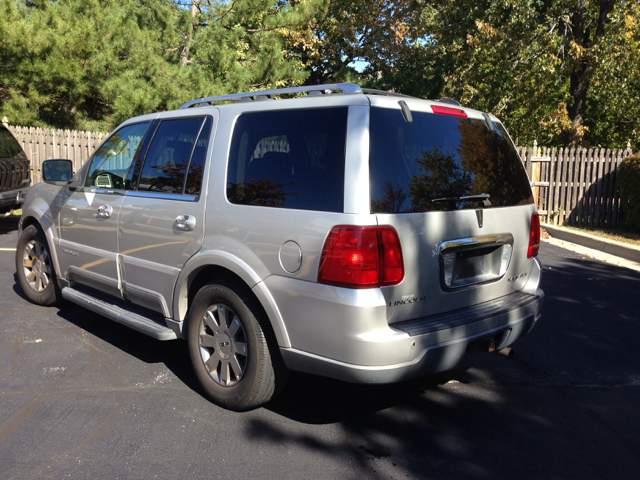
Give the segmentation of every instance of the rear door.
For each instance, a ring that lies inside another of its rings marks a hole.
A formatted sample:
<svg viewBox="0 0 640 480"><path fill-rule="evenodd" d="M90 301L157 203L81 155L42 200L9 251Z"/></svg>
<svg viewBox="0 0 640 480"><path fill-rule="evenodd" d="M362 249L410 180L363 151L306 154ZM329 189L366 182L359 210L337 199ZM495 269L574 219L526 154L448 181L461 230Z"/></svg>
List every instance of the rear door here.
<svg viewBox="0 0 640 480"><path fill-rule="evenodd" d="M501 125L478 112L439 105L432 108L424 102L408 102L412 111L412 121L407 121L396 104L393 108L371 107L370 166L371 209L381 225L391 225L397 230L402 246L405 265L405 278L399 285L383 288L391 323L460 309L506 295L522 288L533 261L526 258L531 214L536 210L526 173L514 147Z"/></svg>
<svg viewBox="0 0 640 480"><path fill-rule="evenodd" d="M214 132L218 112L209 110L208 115L163 119L157 124L144 159L135 167L132 188L126 192L121 205L119 217L119 252L122 258L125 281L125 296L134 303L161 313L166 317L170 317L170 308L174 285L184 264L202 246L205 202L203 180L209 144Z"/></svg>

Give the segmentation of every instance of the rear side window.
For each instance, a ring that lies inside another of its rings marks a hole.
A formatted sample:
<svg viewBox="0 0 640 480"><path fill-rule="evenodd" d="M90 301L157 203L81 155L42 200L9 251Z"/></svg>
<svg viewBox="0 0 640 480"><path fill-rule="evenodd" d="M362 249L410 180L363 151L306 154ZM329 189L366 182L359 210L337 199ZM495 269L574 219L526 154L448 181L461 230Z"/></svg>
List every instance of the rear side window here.
<svg viewBox="0 0 640 480"><path fill-rule="evenodd" d="M497 123L492 130L483 121L464 117L417 112L412 112L413 122L407 123L399 110L371 108L370 159L371 205L372 213L403 213L511 206L533 202L531 190L527 176L519 157L503 127Z"/></svg>
<svg viewBox="0 0 640 480"><path fill-rule="evenodd" d="M343 212L345 147L348 107L300 110L286 110L245 113L238 117L232 137L227 178L227 198L231 203L247 205L338 212Z"/></svg>
<svg viewBox="0 0 640 480"><path fill-rule="evenodd" d="M195 195L200 193L205 155L212 122L210 117L192 117L188 118L172 119L162 121L155 132L144 161L138 184L138 190L180 194L185 193Z"/></svg>

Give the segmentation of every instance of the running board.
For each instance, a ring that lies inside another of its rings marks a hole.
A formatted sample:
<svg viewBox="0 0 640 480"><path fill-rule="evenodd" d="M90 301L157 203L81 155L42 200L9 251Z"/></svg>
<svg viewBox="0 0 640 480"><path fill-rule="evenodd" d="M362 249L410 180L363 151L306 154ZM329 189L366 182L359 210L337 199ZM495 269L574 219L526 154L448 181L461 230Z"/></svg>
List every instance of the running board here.
<svg viewBox="0 0 640 480"><path fill-rule="evenodd" d="M63 298L79 305L112 320L158 340L172 340L178 338L175 332L166 326L162 325L152 318L135 313L105 299L100 299L77 290L70 287L64 287L61 292Z"/></svg>

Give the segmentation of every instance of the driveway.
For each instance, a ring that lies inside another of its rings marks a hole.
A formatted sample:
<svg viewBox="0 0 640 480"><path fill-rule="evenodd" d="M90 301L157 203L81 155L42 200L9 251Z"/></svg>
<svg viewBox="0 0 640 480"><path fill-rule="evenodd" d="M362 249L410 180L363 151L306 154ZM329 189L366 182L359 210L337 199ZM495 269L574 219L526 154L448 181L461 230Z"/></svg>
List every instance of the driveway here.
<svg viewBox="0 0 640 480"><path fill-rule="evenodd" d="M241 414L222 410L204 399L190 369L185 341L158 342L69 303L58 309L30 305L15 282L14 249L17 239L17 220L13 217L0 220L0 479L232 478L308 478L385 479L392 478L477 479L514 478L575 479L640 478L640 307L640 274L543 243L539 254L544 267L543 287L547 295L541 322L528 337L516 344L514 360L488 354L468 356L457 370L411 383L387 386L357 386L308 375L293 375L279 398L268 407Z"/></svg>

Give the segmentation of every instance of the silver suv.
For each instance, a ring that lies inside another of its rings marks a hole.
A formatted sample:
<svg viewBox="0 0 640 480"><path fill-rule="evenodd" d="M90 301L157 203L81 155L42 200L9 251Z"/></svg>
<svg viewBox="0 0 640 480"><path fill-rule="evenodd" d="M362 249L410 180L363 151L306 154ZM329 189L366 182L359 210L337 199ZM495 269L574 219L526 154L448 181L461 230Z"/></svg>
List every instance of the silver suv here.
<svg viewBox="0 0 640 480"><path fill-rule="evenodd" d="M19 284L31 301L50 306L63 298L160 340L186 339L194 369L204 390L215 403L234 410L248 410L269 401L280 389L290 369L354 382L386 384L453 368L468 351L510 351L507 347L531 330L539 318L544 294L539 288L541 267L538 260L539 222L527 175L511 140L501 122L491 115L462 107L450 100L425 100L392 93L365 89L351 83L241 93L193 100L177 110L128 119L109 136L74 176L68 160L50 160L43 164L44 183L32 187L23 207L16 261Z"/></svg>

